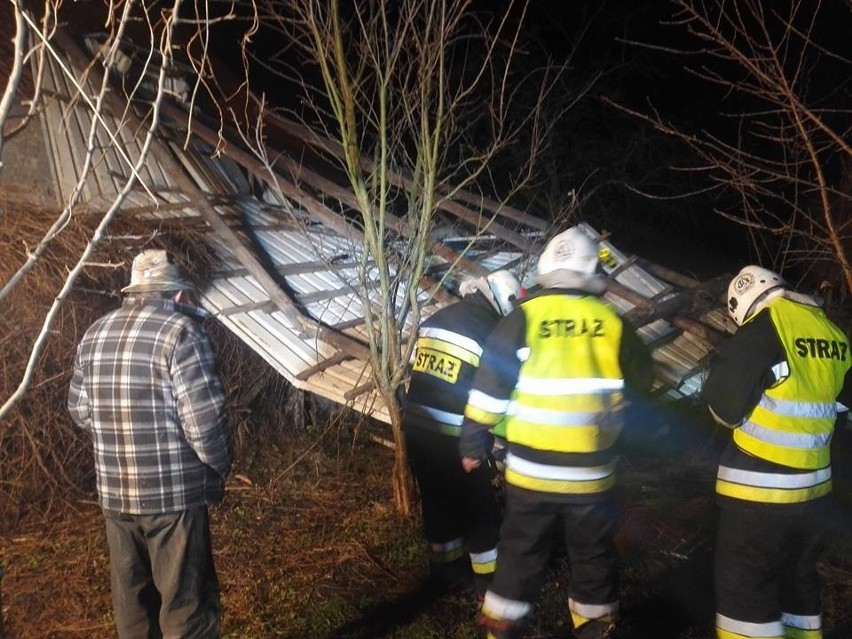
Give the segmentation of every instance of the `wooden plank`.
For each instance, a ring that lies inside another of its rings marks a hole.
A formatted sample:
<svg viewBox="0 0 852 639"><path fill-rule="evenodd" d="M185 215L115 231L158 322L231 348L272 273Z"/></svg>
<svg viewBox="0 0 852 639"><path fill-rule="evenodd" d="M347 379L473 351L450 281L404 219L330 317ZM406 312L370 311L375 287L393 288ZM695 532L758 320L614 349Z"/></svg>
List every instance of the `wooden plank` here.
<svg viewBox="0 0 852 639"><path fill-rule="evenodd" d="M274 270L278 275L286 277L316 273L319 271L328 271L337 273L357 268L358 265L352 264L331 264L321 261L311 261L309 262L300 262L288 264L278 264L274 265ZM223 278L241 276L246 276L249 272L246 268L234 268L236 269L226 271L222 270L218 270L211 273L211 277L216 278Z"/></svg>
<svg viewBox="0 0 852 639"><path fill-rule="evenodd" d="M639 262L643 268L653 275L674 285L684 288L695 288L700 285L700 281L696 279L686 276L675 271L645 259L640 259Z"/></svg>
<svg viewBox="0 0 852 639"><path fill-rule="evenodd" d="M339 297L358 296L358 293L350 284L336 289L319 289L314 292L302 294L298 296L299 302L307 306L319 302ZM369 293L378 293L377 289L371 288Z"/></svg>
<svg viewBox="0 0 852 639"><path fill-rule="evenodd" d="M223 309L220 313L220 315L227 316L257 310L270 311L275 308L276 308L274 304L271 300L267 300L259 302L255 302Z"/></svg>
<svg viewBox="0 0 852 639"><path fill-rule="evenodd" d="M726 340L724 334L709 326L696 320L681 316L676 316L670 320L672 324L681 330L691 333L704 340L715 347L721 346Z"/></svg>
<svg viewBox="0 0 852 639"><path fill-rule="evenodd" d="M90 133L94 132L92 136L92 149L89 172L86 178L86 201L101 196L111 201L117 193L113 179L109 174L109 167L103 160L103 152L98 150L97 134L104 127L114 123L105 100L101 113L103 121L97 121L87 105L78 98L69 109L69 117L66 121L66 131L72 141L70 142L79 155L77 170L79 176L83 169L89 142ZM78 75L78 81L89 96L96 97L100 87L95 78L87 71L76 68ZM69 86L69 91L73 94L77 90Z"/></svg>
<svg viewBox="0 0 852 639"><path fill-rule="evenodd" d="M42 112L36 115L36 120L41 129L45 151L45 156L50 168L51 176L55 188L51 189L56 199L55 203L60 209L64 208L64 200L59 170L57 164L57 157L50 129L47 125L44 102Z"/></svg>
<svg viewBox="0 0 852 639"><path fill-rule="evenodd" d="M363 234L351 225L343 216L336 213L280 174L274 183L284 195L295 202L313 218L335 230L340 236L357 245L364 245ZM231 142L226 146L223 152L263 183L272 183L267 168L255 158ZM204 126L196 120L191 127L192 132L206 142L218 145L221 141L217 133ZM167 103L163 105L163 112L187 128L187 113ZM424 278L419 284L441 300L448 294L434 282Z"/></svg>
<svg viewBox="0 0 852 639"><path fill-rule="evenodd" d="M278 162L285 167L297 182L304 182L326 195L333 197L355 210L359 209L359 205L351 190L341 187L333 181L308 168L301 163L282 155ZM439 242L432 242L429 247L432 253L473 273L483 275L487 273L477 262L468 259L449 247ZM394 216L390 216L387 222L392 229L403 237L409 237L410 235L405 221Z"/></svg>
<svg viewBox="0 0 852 639"><path fill-rule="evenodd" d="M359 396L372 390L373 390L375 385L373 381L371 381L351 389L344 394L347 401L351 401Z"/></svg>
<svg viewBox="0 0 852 639"><path fill-rule="evenodd" d="M615 269L608 273L609 277L616 279L618 275L627 270L636 263L637 259L635 255L629 257L621 262Z"/></svg>
<svg viewBox="0 0 852 639"><path fill-rule="evenodd" d="M64 84L60 84L57 75L56 62L51 58L45 66L45 89L44 116L48 121L47 126L51 133L51 147L54 153L56 167L60 177L59 185L63 206L67 203L77 182L77 159L67 136L63 135L65 126L58 124L64 122L66 105L70 99ZM46 97L52 93L52 100Z"/></svg>
<svg viewBox="0 0 852 639"><path fill-rule="evenodd" d="M366 317L360 316L349 320L341 322L332 326L336 330L342 331L348 329L358 327L366 323Z"/></svg>
<svg viewBox="0 0 852 639"><path fill-rule="evenodd" d="M359 265L355 263L332 263L324 261L310 261L297 263L276 265L275 269L278 274L284 276L292 276L309 273L316 273L320 271L327 271L336 273L359 268ZM374 265L374 261L369 261L368 267Z"/></svg>
<svg viewBox="0 0 852 639"><path fill-rule="evenodd" d="M520 210L474 194L467 191L459 191L456 198L460 202L444 199L440 205L444 210L457 214L464 210L464 215L474 212L463 204L471 204L478 209L487 208L497 216L504 217L541 231L547 230L550 226L548 222ZM294 137L337 158L343 158L343 148L338 142L322 137L275 112L266 111L264 118ZM404 190L410 190L413 181L410 176L391 171L387 177L393 185ZM361 158L361 166L368 171L374 170L373 161L367 158ZM445 197L450 189L445 188L442 193ZM495 222L495 228L502 225Z"/></svg>
<svg viewBox="0 0 852 639"><path fill-rule="evenodd" d="M97 168L109 181L112 196L120 192L122 185L130 174L130 170L119 156L108 133L100 123L95 130L95 146L100 155L100 164ZM103 113L104 119L109 124L114 123L118 126L118 120L107 113ZM122 140L128 154L132 158L132 152ZM107 180L103 179L102 183L106 189Z"/></svg>
<svg viewBox="0 0 852 639"><path fill-rule="evenodd" d="M640 326L662 318L666 318L673 314L684 310L691 306L693 299L693 294L689 291L683 291L661 302L653 303L647 307L637 307L630 311L624 314L624 319L636 326Z"/></svg>
<svg viewBox="0 0 852 639"><path fill-rule="evenodd" d="M114 119L116 129L115 134L122 145L131 163L135 166L142 154L141 141L147 133L146 123L134 117L131 112L126 112L122 121ZM163 146L161 142L155 138L152 144L145 162L137 169L139 183L156 195L155 184L168 184L174 190L175 183L164 169L160 167L152 152L155 148ZM119 183L114 184L113 188L118 192L123 188L123 182L130 178L131 168L125 165L123 172L124 176Z"/></svg>
<svg viewBox="0 0 852 639"><path fill-rule="evenodd" d="M359 385L365 376L365 370L368 370L369 364L362 360L354 358L347 358L307 379L311 384L324 385L335 385L341 388L341 398L345 392ZM346 367L347 363L353 364Z"/></svg>
<svg viewBox="0 0 852 639"><path fill-rule="evenodd" d="M606 278L606 291L631 303L636 307L643 309L653 309L654 305L651 300L635 292L614 280Z"/></svg>
<svg viewBox="0 0 852 639"><path fill-rule="evenodd" d="M300 380L306 380L316 374L324 371L333 366L337 365L345 359L349 358L348 354L341 352L339 352L334 355L320 362L314 366L306 369L296 375L296 378Z"/></svg>

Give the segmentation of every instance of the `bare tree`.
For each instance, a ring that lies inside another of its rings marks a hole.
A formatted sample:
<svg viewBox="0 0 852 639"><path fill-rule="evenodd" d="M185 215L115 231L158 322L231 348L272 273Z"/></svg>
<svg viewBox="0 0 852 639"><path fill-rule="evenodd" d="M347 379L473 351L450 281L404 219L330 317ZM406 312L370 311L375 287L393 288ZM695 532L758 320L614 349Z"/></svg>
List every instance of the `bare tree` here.
<svg viewBox="0 0 852 639"><path fill-rule="evenodd" d="M178 0L173 8L174 13L166 18L161 43L162 47L159 70L155 72L158 79L156 92L149 115L149 125L138 157L130 158L123 152L119 153L129 168L129 176L116 194L114 201L107 207L83 252L79 255L46 315L42 328L33 345L31 355L18 388L0 407L0 419L7 414L27 389L45 343L62 302L104 236L107 228L124 201L128 193L139 185L139 170L145 163L159 123L159 110L165 90L166 75L171 57L172 35L180 5ZM64 66L66 72L79 91L76 97L88 105L92 115L86 152L78 183L65 207L39 243L28 252L27 259L0 290L0 300L20 284L24 277L67 225L89 177L97 150L96 131L102 127L106 129L116 148L121 149L117 131L113 129L104 116L107 109L110 75L115 59L115 52L109 45L116 47L132 15L134 2L126 2L120 12L116 7L116 14L110 16L115 22L114 40L104 46L104 71L94 99L81 87L85 80L78 79L71 70ZM57 5L47 2L42 28L33 23L33 18L18 1L13 3L17 24L23 25L30 21L33 32L38 35L37 48L43 50L42 55L58 55L48 36L53 31ZM26 38L20 36L16 41L16 62L26 44ZM3 99L9 98L18 87L11 80Z"/></svg>
<svg viewBox="0 0 852 639"><path fill-rule="evenodd" d="M318 140L334 140L333 148L319 144L313 150L338 171L343 170L352 192L350 219L363 244L358 293L363 302L374 384L389 410L395 447L394 496L401 512L411 512L413 495L402 431L403 391L420 317L421 285L440 212L466 189L503 193L504 202L531 180L535 159L547 135L540 108L560 71L552 68L523 82L514 67L526 4L510 3L497 14L477 14L471 1L413 0L389 3L376 0L354 3L319 0L257 0L254 21L262 31L277 33L283 50L261 56L254 53L247 38L242 54L247 69L269 73L298 93L298 100L288 106L288 115L315 132ZM277 156L266 144L264 123L274 116L258 98L250 112L232 110L232 123L241 131L242 139L274 174ZM511 177L496 184L488 169L493 160L523 139L527 148ZM533 107L519 113L514 105L520 91L537 92ZM489 229L487 217L478 227Z"/></svg>
<svg viewBox="0 0 852 639"><path fill-rule="evenodd" d="M845 33L852 27L851 14L834 0L763 2L759 0L672 0L677 12L670 26L687 33L696 46L676 48L634 42L685 58L689 72L719 89L719 103L730 110L724 114L732 126L724 130L705 128L693 131L665 120L659 112L645 113L615 105L651 123L658 131L681 139L700 157L699 166L688 169L705 173L718 196L727 191L735 197L716 200L716 213L746 228L759 256L779 268L795 265L819 269L819 276L835 280L841 291L852 292L852 264L849 253L852 230L852 194L849 171L852 166L852 111L849 107L848 79L852 70L852 60L830 49L841 40L829 41L826 32Z"/></svg>

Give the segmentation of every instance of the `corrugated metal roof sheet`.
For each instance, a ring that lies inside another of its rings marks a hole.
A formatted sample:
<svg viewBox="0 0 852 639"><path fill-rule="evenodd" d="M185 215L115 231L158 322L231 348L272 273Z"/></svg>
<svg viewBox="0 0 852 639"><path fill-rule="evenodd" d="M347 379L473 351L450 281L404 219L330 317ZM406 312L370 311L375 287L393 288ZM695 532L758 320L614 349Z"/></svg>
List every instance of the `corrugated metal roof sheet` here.
<svg viewBox="0 0 852 639"><path fill-rule="evenodd" d="M271 266L281 287L304 316L362 342L366 340L363 300L356 289L363 247L326 225L285 197L253 197L246 170L227 157L213 155L204 143L193 138L185 149L167 138L180 135L164 127L156 145L174 155L195 184L211 197L221 218L242 220L241 238ZM218 261L201 296L204 307L295 386L386 421L388 415L369 383L370 371L366 360L320 339L316 334L308 334L271 301L270 295L236 258L228 243L211 232L207 239ZM59 189L68 199L82 174L92 122L91 109L71 98L77 93L55 60L49 67L47 92L55 97L46 102L44 116ZM656 317L640 326L639 335L651 346L658 368L657 387L675 396L694 394L699 389L701 371L714 346L709 341L674 325L669 317ZM140 155L139 131L130 125L131 118L107 114L101 126L96 127L91 152L93 169L85 182L83 200L91 209L108 205L122 189L131 165ZM531 226L518 222L513 231L500 237L470 234L460 222L461 233L442 233L444 246L470 245L466 255L490 270L510 265L522 274L532 271L532 256L505 240L515 233L521 242L541 245L546 237L540 225ZM650 308L675 298L683 290L655 276L589 225L582 226L611 256L605 268L614 282L639 295ZM190 205L177 180L151 154L139 177L157 196L156 202L138 188L130 204L142 207L167 202L173 205L147 211L152 218L197 218L200 212ZM715 308L696 320L712 330L725 331L728 327L724 313ZM609 291L606 297L623 315L637 310L635 301ZM442 305L424 290L418 293L422 314L426 317ZM129 159L122 159L104 128L110 129ZM432 256L436 266L448 261L443 257ZM404 330L414 331L410 318Z"/></svg>

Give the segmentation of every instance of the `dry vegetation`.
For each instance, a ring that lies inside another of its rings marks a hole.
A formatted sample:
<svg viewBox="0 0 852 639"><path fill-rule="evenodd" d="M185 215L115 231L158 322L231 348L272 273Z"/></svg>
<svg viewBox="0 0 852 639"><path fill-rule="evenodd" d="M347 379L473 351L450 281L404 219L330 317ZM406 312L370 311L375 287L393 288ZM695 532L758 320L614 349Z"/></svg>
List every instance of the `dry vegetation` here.
<svg viewBox="0 0 852 639"><path fill-rule="evenodd" d="M109 295L94 292L118 291L119 276L112 268L93 269L88 304L78 304L73 299L64 304L53 333L36 370L31 389L25 401L0 424L0 523L3 529L12 529L31 508L47 512L62 511L64 499L71 487L80 486L92 464L81 436L73 427L64 407L63 387L67 388L76 339L90 322L112 302ZM33 341L65 275L66 255L78 252L85 242L82 221L78 216L61 237L62 248L44 256L22 284L11 292L0 309L0 350L2 375L0 381L4 398L10 396L21 380ZM23 205L0 200L0 250L3 256L0 272L3 282L7 282L45 231L43 215Z"/></svg>
<svg viewBox="0 0 852 639"><path fill-rule="evenodd" d="M172 232L167 228L153 228L148 224L130 218L118 220L113 229L113 235L98 248L73 292L63 302L44 351L36 362L33 378L25 399L0 424L0 532L14 527L17 522L33 513L52 515L64 511L66 498L88 488L92 473L91 455L84 437L73 425L64 405L77 341L95 318L118 305L131 261L140 246L154 247L167 245L185 260L204 263L206 253L200 240L190 241L185 232ZM59 291L76 256L80 254L97 220L77 212L20 284L11 291L0 309L0 354L2 370L0 385L4 397L9 397L23 378L34 340L42 327L45 315ZM7 282L42 238L52 219L50 215L14 200L5 199L0 189L0 281Z"/></svg>
<svg viewBox="0 0 852 639"><path fill-rule="evenodd" d="M468 639L480 636L473 622L476 610L471 599L461 595L438 597L421 587L426 572L416 519L402 519L393 510L388 477L392 464L391 451L353 438L351 429L335 420L322 419L322 428L308 419L303 431L264 437L242 452L224 503L213 511L214 543L225 611L224 635L233 639L300 638L331 639L335 638ZM709 577L714 513L708 478L696 456L681 454L676 463L646 457L642 450L624 463L623 483L627 514L619 541L624 558L623 603L628 639L710 639L712 635L712 593ZM3 606L8 638L104 638L113 636L108 583L108 562L101 515L89 496L67 500L61 514L47 520L31 517L16 530L0 537L0 555L9 572L3 584ZM850 539L836 536L821 568L826 582L828 639L847 637L850 627ZM555 559L530 637L565 636L564 581L571 568L564 558ZM259 427L273 415L256 410L243 423L244 428Z"/></svg>

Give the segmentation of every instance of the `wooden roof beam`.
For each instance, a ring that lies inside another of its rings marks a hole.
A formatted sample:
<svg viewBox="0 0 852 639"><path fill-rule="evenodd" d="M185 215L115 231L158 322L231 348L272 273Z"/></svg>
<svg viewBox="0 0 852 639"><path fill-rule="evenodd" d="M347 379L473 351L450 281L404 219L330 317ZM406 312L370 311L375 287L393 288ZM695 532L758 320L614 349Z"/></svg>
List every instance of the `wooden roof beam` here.
<svg viewBox="0 0 852 639"><path fill-rule="evenodd" d="M494 216L484 216L453 200L447 199L441 200L438 207L471 224L481 232L488 231L529 253L534 250L534 246L523 236L508 229L494 219L500 215L539 230L546 230L550 225L545 221L508 206L502 206L484 198L480 199L469 192L464 199L469 201L495 204ZM287 133L309 145L322 150L336 157L343 157L343 150L340 144L327 138L319 136L314 132L276 113L266 112L265 119L278 126ZM413 179L400 173L389 172L388 177L393 185L406 190L412 185ZM365 170L373 170L373 161L362 157L361 163Z"/></svg>
<svg viewBox="0 0 852 639"><path fill-rule="evenodd" d="M723 344L727 338L722 333L711 327L699 321L689 318L681 316L676 316L670 320L672 325L681 330L692 334L704 340L717 348Z"/></svg>
<svg viewBox="0 0 852 639"><path fill-rule="evenodd" d="M306 211L312 218L332 228L341 236L363 244L363 234L352 226L340 215L332 211L316 198L308 194L295 183L280 175L274 182L286 197L290 198ZM266 166L249 153L233 143L227 141L223 152L257 179L266 184L273 183ZM215 147L221 142L218 133L195 120L190 125L187 114L181 109L164 101L163 108L164 112L198 137ZM428 280L422 283L423 290L429 290L435 297L444 301L455 300L435 282Z"/></svg>
<svg viewBox="0 0 852 639"><path fill-rule="evenodd" d="M358 203L350 190L341 187L336 183L299 163L287 156L281 156L278 161L288 170L296 182L305 182L322 193L329 195L353 209L358 209ZM465 269L477 275L485 275L488 271L476 262L465 258L459 253L439 242L433 242L430 246L430 250L435 254L452 263L457 263ZM388 221L393 230L403 237L409 237L405 222L392 215Z"/></svg>
<svg viewBox="0 0 852 639"><path fill-rule="evenodd" d="M690 289L697 288L701 283L699 280L686 276L666 267L660 265L645 259L640 259L639 262L644 269L653 275L674 285Z"/></svg>
<svg viewBox="0 0 852 639"><path fill-rule="evenodd" d="M324 371L350 358L350 357L347 353L340 351L333 355L333 356L319 362L315 365L306 369L295 375L296 380L305 381L316 374Z"/></svg>
<svg viewBox="0 0 852 639"><path fill-rule="evenodd" d="M217 313L217 315L227 317L238 314L257 310L270 311L278 310L276 306L271 300L265 300L260 302L254 302L228 308Z"/></svg>

